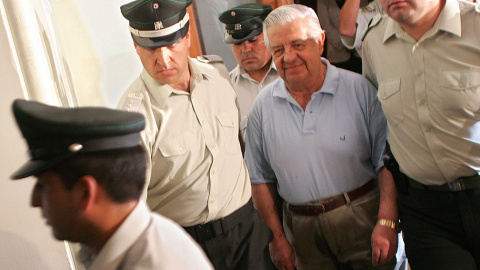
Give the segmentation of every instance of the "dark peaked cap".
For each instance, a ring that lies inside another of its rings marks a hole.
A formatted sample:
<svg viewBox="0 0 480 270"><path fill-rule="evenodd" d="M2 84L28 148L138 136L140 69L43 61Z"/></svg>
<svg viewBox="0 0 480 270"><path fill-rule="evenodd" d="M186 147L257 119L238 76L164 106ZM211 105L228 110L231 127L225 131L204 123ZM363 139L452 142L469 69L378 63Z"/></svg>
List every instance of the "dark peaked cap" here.
<svg viewBox="0 0 480 270"><path fill-rule="evenodd" d="M12 106L13 112L19 128L27 142L31 159L11 176L12 179L19 179L38 174L51 168L67 158L79 153L83 153L132 147L140 145L140 132L145 128L145 119L142 114L99 107L63 108L46 105L35 101L15 100Z"/></svg>
<svg viewBox="0 0 480 270"><path fill-rule="evenodd" d="M120 7L122 15L129 21L130 30L132 37L137 45L146 48L156 48L171 45L181 40L187 34L189 27L189 16L186 9L192 2L192 0L137 0L124 5Z"/></svg>
<svg viewBox="0 0 480 270"><path fill-rule="evenodd" d="M225 11L220 14L219 19L222 23L226 24L226 32L223 40L227 43L240 43L250 39L262 33L263 29L263 21L272 10L271 6L258 3L249 3L240 5Z"/></svg>

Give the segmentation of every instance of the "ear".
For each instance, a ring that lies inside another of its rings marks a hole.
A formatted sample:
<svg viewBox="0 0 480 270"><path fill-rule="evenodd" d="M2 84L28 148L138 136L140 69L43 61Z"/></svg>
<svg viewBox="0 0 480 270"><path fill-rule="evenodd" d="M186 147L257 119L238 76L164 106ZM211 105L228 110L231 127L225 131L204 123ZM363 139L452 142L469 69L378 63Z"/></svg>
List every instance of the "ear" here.
<svg viewBox="0 0 480 270"><path fill-rule="evenodd" d="M99 192L100 187L95 178L89 175L87 175L80 178L74 186L73 198L74 202L79 210L83 212L88 211L93 207L98 200Z"/></svg>
<svg viewBox="0 0 480 270"><path fill-rule="evenodd" d="M323 32L321 36L321 43L323 47L325 40L325 35L326 37L325 32Z"/></svg>
<svg viewBox="0 0 480 270"><path fill-rule="evenodd" d="M322 55L324 50L325 34L325 32L323 32L319 38L318 41L318 43L320 55Z"/></svg>

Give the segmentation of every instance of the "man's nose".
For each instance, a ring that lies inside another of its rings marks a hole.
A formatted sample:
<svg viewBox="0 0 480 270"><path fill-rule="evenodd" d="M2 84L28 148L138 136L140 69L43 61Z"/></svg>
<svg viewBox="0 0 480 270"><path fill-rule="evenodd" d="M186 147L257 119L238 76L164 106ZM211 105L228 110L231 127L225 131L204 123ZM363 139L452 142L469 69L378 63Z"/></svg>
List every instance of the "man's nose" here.
<svg viewBox="0 0 480 270"><path fill-rule="evenodd" d="M155 50L155 56L157 60L157 63L164 65L168 63L170 58L170 52L167 47L160 47Z"/></svg>
<svg viewBox="0 0 480 270"><path fill-rule="evenodd" d="M243 41L243 52L248 52L252 50L252 46L250 42L249 41L245 41L244 43Z"/></svg>
<svg viewBox="0 0 480 270"><path fill-rule="evenodd" d="M39 191L36 185L35 186L32 191L31 198L31 206L34 207L40 207L41 205L41 201Z"/></svg>
<svg viewBox="0 0 480 270"><path fill-rule="evenodd" d="M283 58L284 62L293 62L294 60L297 56L296 52L290 48L285 48L284 56Z"/></svg>

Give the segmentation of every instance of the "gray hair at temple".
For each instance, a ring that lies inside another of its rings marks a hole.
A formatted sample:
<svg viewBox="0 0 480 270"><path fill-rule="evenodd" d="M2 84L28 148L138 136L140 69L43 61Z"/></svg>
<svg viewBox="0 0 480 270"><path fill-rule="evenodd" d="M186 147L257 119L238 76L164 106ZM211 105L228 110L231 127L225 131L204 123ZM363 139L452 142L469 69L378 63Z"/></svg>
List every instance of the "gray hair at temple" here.
<svg viewBox="0 0 480 270"><path fill-rule="evenodd" d="M312 8L303 5L297 4L290 5L284 5L277 8L272 11L266 18L263 23L264 41L267 49L271 51L267 31L269 27L279 25L285 25L293 22L299 19L305 19L308 25L307 29L307 33L308 37L314 39L317 43L321 36L324 32L320 25L318 18L315 12Z"/></svg>

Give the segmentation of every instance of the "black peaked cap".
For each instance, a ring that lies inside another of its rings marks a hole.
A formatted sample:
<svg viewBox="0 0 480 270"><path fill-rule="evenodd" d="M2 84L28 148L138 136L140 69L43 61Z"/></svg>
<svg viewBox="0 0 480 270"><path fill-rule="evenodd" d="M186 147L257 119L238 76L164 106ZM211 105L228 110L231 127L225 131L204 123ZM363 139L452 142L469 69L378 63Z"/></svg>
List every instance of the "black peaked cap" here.
<svg viewBox="0 0 480 270"><path fill-rule="evenodd" d="M262 33L263 29L263 21L272 10L271 6L258 3L249 3L240 5L225 11L220 14L219 19L222 23L226 24L225 28L226 32L223 40L227 43L240 43L250 39Z"/></svg>
<svg viewBox="0 0 480 270"><path fill-rule="evenodd" d="M122 15L129 21L130 30L133 40L140 46L146 48L156 48L171 45L181 40L187 34L189 26L189 17L186 9L192 2L192 0L136 0L120 7Z"/></svg>
<svg viewBox="0 0 480 270"><path fill-rule="evenodd" d="M11 179L19 179L40 173L51 168L65 159L77 153L83 153L133 147L140 144L140 132L145 128L145 119L143 114L98 107L61 108L47 105L37 102L17 99L13 102L12 109L18 126L29 147L30 160L12 175Z"/></svg>

